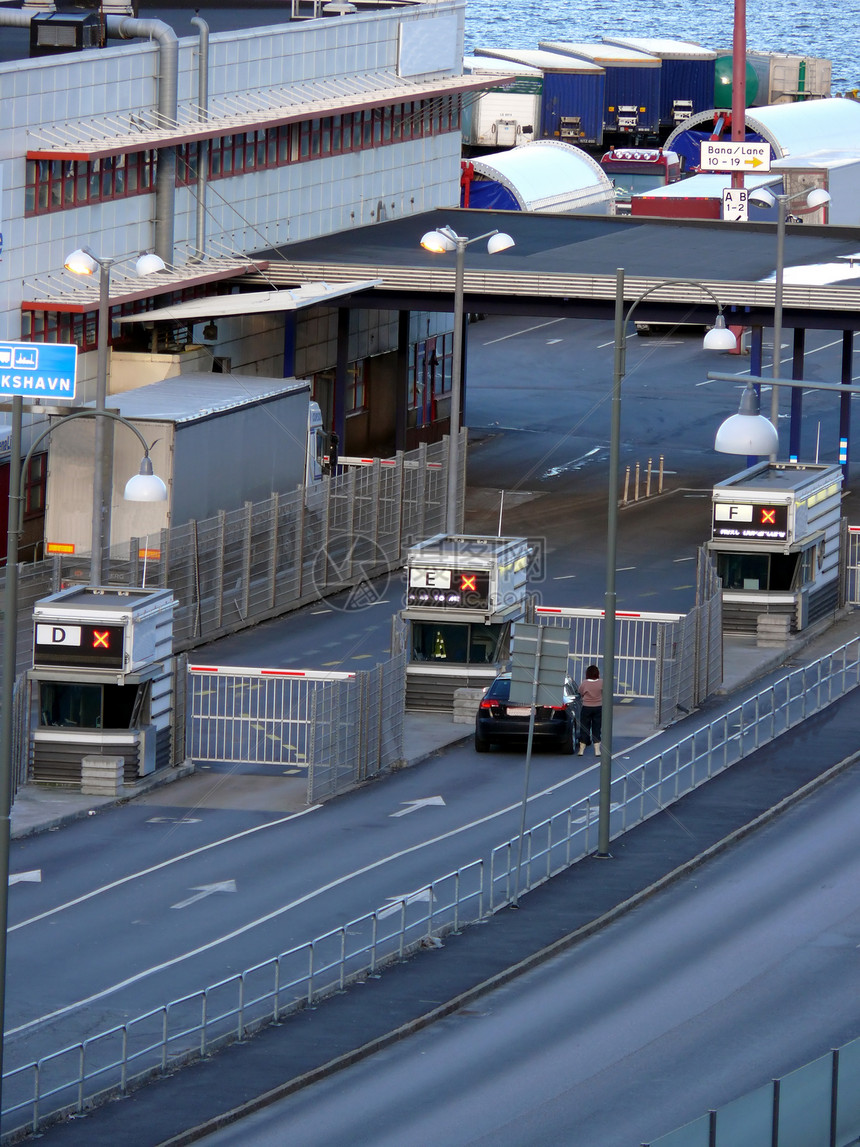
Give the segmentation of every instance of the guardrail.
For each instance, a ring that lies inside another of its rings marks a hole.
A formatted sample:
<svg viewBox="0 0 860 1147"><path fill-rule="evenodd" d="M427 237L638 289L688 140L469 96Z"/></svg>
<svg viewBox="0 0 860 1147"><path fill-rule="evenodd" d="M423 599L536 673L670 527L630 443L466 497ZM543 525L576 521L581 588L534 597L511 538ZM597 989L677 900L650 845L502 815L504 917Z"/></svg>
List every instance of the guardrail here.
<svg viewBox="0 0 860 1147"><path fill-rule="evenodd" d="M493 848L488 858L475 859L399 899L243 971L111 1029L4 1073L3 1142L128 1091L153 1077L218 1049L321 999L470 923L477 923L591 853L596 846L598 793L592 793L526 830L520 865L518 835ZM793 670L711 722L704 724L612 781L610 835L613 840L860 685L860 639L854 639L809 665Z"/></svg>

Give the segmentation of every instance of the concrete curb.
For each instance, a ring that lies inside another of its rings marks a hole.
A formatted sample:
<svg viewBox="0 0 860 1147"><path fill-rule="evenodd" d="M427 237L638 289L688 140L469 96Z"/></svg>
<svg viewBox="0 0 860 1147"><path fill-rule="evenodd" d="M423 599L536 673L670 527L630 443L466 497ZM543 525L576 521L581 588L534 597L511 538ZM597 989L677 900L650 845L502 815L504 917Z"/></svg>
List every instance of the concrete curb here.
<svg viewBox="0 0 860 1147"><path fill-rule="evenodd" d="M768 809L605 913L525 958L423 1014L378 1037L197 1126L161 1142L155 1147L183 1147L262 1109L371 1055L428 1026L545 962L606 926L721 853L795 805L860 760L860 751L851 754Z"/></svg>

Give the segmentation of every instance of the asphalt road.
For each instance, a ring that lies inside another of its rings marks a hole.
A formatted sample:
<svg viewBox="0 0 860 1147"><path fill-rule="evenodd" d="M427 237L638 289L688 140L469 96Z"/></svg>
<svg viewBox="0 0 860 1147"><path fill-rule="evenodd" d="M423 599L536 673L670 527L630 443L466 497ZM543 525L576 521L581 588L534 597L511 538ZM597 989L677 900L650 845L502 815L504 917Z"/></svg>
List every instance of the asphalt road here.
<svg viewBox="0 0 860 1147"><path fill-rule="evenodd" d="M275 1147L287 1142L309 1147L334 1147L350 1140L380 1147L437 1143L458 1147L522 1147L579 1144L622 1147L648 1142L856 1037L860 1020L857 981L860 934L860 857L855 840L860 810L860 774L856 766L759 831L569 951L403 1041L205 1139L206 1147ZM796 1124L794 1142L819 1142L820 1136Z"/></svg>

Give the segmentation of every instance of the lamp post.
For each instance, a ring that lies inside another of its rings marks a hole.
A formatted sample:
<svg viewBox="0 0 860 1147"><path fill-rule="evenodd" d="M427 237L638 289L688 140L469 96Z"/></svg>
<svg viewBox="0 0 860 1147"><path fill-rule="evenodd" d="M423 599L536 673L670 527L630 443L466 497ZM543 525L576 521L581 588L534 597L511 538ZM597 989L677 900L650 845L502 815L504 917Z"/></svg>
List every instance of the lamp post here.
<svg viewBox="0 0 860 1147"><path fill-rule="evenodd" d="M99 258L86 246L72 252L65 260L64 267L73 274L92 276L98 267L99 279L97 350L96 411L105 411L107 391L107 364L111 267L120 260ZM95 466L93 488L92 533L90 573L90 585L97 586L104 583L106 536L109 519L111 484L107 471L104 423L99 418L96 423L94 450ZM136 261L136 273L140 277L165 270L165 263L159 256L151 253L144 253Z"/></svg>
<svg viewBox="0 0 860 1147"><path fill-rule="evenodd" d="M516 245L511 236L496 229L471 239L458 234L450 227L446 225L437 230L425 233L420 242L423 248L433 253L445 253L456 252L454 294L454 321L447 486L446 501L446 534L451 535L458 533L459 477L459 444L461 412L463 345L464 279L465 253L467 246L486 238L488 254L495 254Z"/></svg>
<svg viewBox="0 0 860 1147"><path fill-rule="evenodd" d="M727 329L720 302L709 288L693 280L663 280L640 293L625 312L624 287L624 269L618 268L616 275L614 365L611 409L607 530L606 582L604 615L603 666L604 696L601 746L597 857L609 858L612 743L613 729L614 666L616 627L616 563L618 520L618 496L620 453L621 384L626 372L626 327L638 304L657 290L671 285L685 285L694 287L709 296L717 306L718 312L714 326L705 336L703 346L706 350L725 351L735 349L736 337Z"/></svg>
<svg viewBox="0 0 860 1147"><path fill-rule="evenodd" d="M778 380L779 374L782 330L785 242L787 208L792 201L804 197L808 209L814 210L830 202L831 197L828 192L820 188L788 194L777 194L763 186L750 192L749 199L754 205L765 208L777 207L777 244L775 276L772 377ZM777 431L777 443L770 458L775 461L778 450L778 436L779 394L777 385L773 384L771 391L771 420Z"/></svg>
<svg viewBox="0 0 860 1147"><path fill-rule="evenodd" d="M146 502L167 500L167 489L161 479L154 475L148 445L134 425L117 413L104 410L83 410L68 414L56 420L34 439L22 464L21 451L23 400L17 396L13 401L7 529L7 552L3 610L2 681L0 685L0 1111L2 1107L3 1040L5 1032L5 1004L9 866L11 831L12 743L12 714L17 666L18 547L23 525L23 499L21 495L21 475L26 472L36 448L57 426L81 418L110 419L126 426L138 437L145 451L139 474L132 477L125 487L124 496L127 500Z"/></svg>

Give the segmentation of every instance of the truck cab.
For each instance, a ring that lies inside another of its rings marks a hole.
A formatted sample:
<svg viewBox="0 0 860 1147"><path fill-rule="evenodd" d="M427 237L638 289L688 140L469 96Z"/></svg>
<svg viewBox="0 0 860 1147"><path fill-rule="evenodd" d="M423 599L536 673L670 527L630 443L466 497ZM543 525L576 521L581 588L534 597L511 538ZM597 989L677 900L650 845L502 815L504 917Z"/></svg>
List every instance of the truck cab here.
<svg viewBox="0 0 860 1147"><path fill-rule="evenodd" d="M617 214L630 214L631 197L678 181L681 177L681 159L676 152L659 149L627 148L614 148L602 156L600 165L615 187Z"/></svg>

